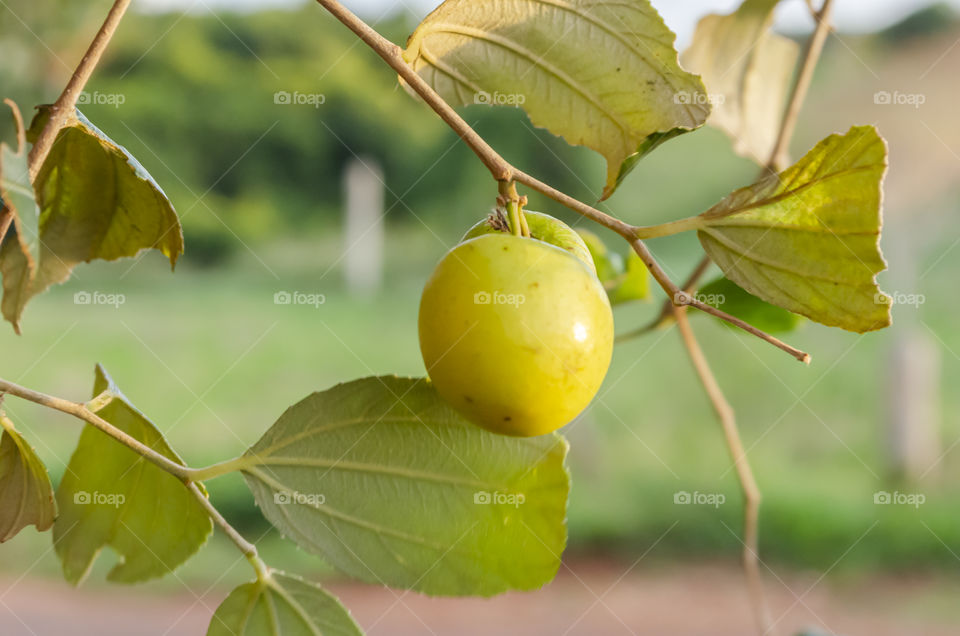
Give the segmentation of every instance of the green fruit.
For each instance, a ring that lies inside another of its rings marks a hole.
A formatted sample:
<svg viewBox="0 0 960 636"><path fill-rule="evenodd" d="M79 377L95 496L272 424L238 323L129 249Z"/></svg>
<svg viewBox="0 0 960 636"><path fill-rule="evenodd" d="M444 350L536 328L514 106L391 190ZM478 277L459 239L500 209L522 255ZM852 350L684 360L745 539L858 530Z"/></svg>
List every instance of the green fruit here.
<svg viewBox="0 0 960 636"><path fill-rule="evenodd" d="M583 239L577 232L561 221L549 215L534 211L524 210L525 217L532 238L557 246L571 253L585 263L592 271L596 272L593 258ZM472 226L460 241L464 241L488 234L509 233L508 229L496 221L497 217L492 216Z"/></svg>
<svg viewBox="0 0 960 636"><path fill-rule="evenodd" d="M484 234L467 240L446 253L426 284L420 304L419 321L420 347L427 370L439 394L472 422L494 432L519 436L544 435L572 421L590 402L601 385L611 360L613 341L613 318L605 290L584 260L543 241L502 233Z"/></svg>
<svg viewBox="0 0 960 636"><path fill-rule="evenodd" d="M600 237L592 231L585 229L576 229L578 234L591 255L591 259L595 267L598 277L602 283L613 280L623 273L624 268L622 258L619 254L610 251Z"/></svg>

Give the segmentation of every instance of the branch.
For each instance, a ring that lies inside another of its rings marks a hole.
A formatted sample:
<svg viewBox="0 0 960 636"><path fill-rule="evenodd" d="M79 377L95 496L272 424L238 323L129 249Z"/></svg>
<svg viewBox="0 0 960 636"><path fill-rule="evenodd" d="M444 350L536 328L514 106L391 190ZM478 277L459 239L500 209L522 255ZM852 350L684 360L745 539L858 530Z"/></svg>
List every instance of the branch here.
<svg viewBox="0 0 960 636"><path fill-rule="evenodd" d="M41 393L4 380L0 379L0 403L7 393L45 407L72 415L90 424L162 469L179 479L204 508L215 524L219 526L246 557L253 567L259 579L264 580L269 577L269 569L259 557L255 546L249 542L233 528L213 505L197 484L199 476L208 474L215 476L232 471L228 470L216 470L223 466L230 466L235 460L205 469L196 470L182 465L157 452L100 417L94 411L106 406L115 396L108 392L102 393L86 403L78 403Z"/></svg>
<svg viewBox="0 0 960 636"><path fill-rule="evenodd" d="M474 152L498 181L510 181L513 169L472 127L409 66L403 58L401 48L381 35L336 0L317 0L324 8L352 31L398 73L401 78L453 129Z"/></svg>
<svg viewBox="0 0 960 636"><path fill-rule="evenodd" d="M814 13L814 17L817 23L814 32L808 42L802 65L794 84L786 111L783 117L777 140L767 165L769 169L774 170L787 162L787 153L789 144L795 130L801 108L804 102L827 37L830 30L829 24L833 8L833 0L825 0L823 5L819 12Z"/></svg>
<svg viewBox="0 0 960 636"><path fill-rule="evenodd" d="M671 299L667 299L663 304L660 311L656 317L647 324L635 330L616 337L615 342L620 343L648 333L665 325L672 318L674 305ZM705 255L701 260L682 286L682 290L686 295L693 296L697 283L712 262L709 257Z"/></svg>
<svg viewBox="0 0 960 636"><path fill-rule="evenodd" d="M519 182L615 232L630 243L670 299L674 299L681 290L670 280L641 240L641 236L660 236L690 228L681 224L666 224L661 232L657 227L639 227L626 223L576 199L516 168L495 151L440 95L407 64L402 55L402 49L382 36L336 0L316 0L329 12L352 31L384 60L458 135L474 152L487 167L495 179L502 182ZM691 299L679 304L688 304L725 320L781 348L800 360L810 359L808 355L783 343L777 339L725 313Z"/></svg>
<svg viewBox="0 0 960 636"><path fill-rule="evenodd" d="M675 307L673 311L686 349L716 413L721 422L727 445L734 462L744 498L744 547L742 558L759 634L771 634L771 621L763 590L763 584L759 568L757 531L759 507L761 495L748 461L737 427L733 410L725 398L696 339L684 307Z"/></svg>
<svg viewBox="0 0 960 636"><path fill-rule="evenodd" d="M773 628L765 598L759 569L758 548L758 520L761 495L748 461L736 424L734 412L725 398L706 360L690 325L684 308L675 307L673 311L685 345L698 375L721 422L727 445L734 462L744 498L744 547L742 558L756 623L759 633L770 634ZM777 171L786 162L787 148L795 130L796 124L829 29L829 20L832 9L832 0L825 0L822 9L814 15L817 25L807 47L803 63L794 84L777 139L764 171ZM684 290L690 294L709 264L709 257L704 256L689 278ZM666 318L666 305L656 323ZM809 356L802 361L809 363Z"/></svg>
<svg viewBox="0 0 960 636"><path fill-rule="evenodd" d="M115 427L88 408L87 404L74 402L34 391L10 382L0 379L0 393L7 393L49 408L69 414L85 421L134 451L167 472L186 482L192 481L191 469L175 462L164 456L123 431ZM101 408L105 405L101 395L91 401Z"/></svg>
<svg viewBox="0 0 960 636"><path fill-rule="evenodd" d="M244 555L253 567L259 580L266 580L269 576L270 568L260 559L256 547L242 536L222 515L213 505L196 483L192 482L186 485L188 489L205 509L213 521L230 539Z"/></svg>
<svg viewBox="0 0 960 636"><path fill-rule="evenodd" d="M50 151L60 130L66 122L69 115L73 112L80 94L91 76L130 3L130 0L115 0L103 24L91 43L64 90L50 110L50 117L40 134L29 155L29 171L31 181L35 180L43 163Z"/></svg>
<svg viewBox="0 0 960 636"><path fill-rule="evenodd" d="M801 362L809 364L811 358L809 354L793 347L740 319L700 301L694 296L677 287L655 261L643 241L639 239L635 239L630 243L652 275L666 292L673 305L678 306L690 306L721 319L775 346L788 353Z"/></svg>

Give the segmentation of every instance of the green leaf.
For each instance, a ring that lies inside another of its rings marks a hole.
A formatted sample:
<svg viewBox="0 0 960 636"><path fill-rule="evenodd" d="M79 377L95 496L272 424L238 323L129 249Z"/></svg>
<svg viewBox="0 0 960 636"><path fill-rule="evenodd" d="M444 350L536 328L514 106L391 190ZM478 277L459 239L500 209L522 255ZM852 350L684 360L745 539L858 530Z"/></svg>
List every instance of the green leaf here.
<svg viewBox="0 0 960 636"><path fill-rule="evenodd" d="M890 300L877 286L875 275L887 267L879 248L881 220L881 186L886 167L886 145L873 126L853 127L846 135L831 135L819 143L793 167L737 191L693 221L704 249L726 276L752 294L768 302L821 323L861 333L890 325Z"/></svg>
<svg viewBox="0 0 960 636"><path fill-rule="evenodd" d="M205 510L180 480L94 427L86 425L56 493L60 513L54 525L55 548L67 580L74 584L80 583L88 573L96 557L104 546L111 546L122 559L107 575L108 580L123 583L139 582L171 572L199 549L212 531L212 523ZM97 365L93 396L108 391L115 397L97 414L112 425L177 463L183 462L168 445L156 427L123 396L103 369Z"/></svg>
<svg viewBox="0 0 960 636"><path fill-rule="evenodd" d="M574 0L567 2L543 2L536 0L447 0L420 23L408 41L403 57L449 104L503 104L523 107L535 126L543 127L574 145L584 145L605 156L608 168L603 198L608 197L639 158L667 139L701 126L710 114L702 81L680 67L672 33L648 1Z"/></svg>
<svg viewBox="0 0 960 636"><path fill-rule="evenodd" d="M763 164L768 162L777 138L798 53L796 42L770 32L777 0L745 0L738 10L728 15L708 15L699 22L691 46L683 55L684 65L701 74L714 107L708 122L727 133L732 139L735 152Z"/></svg>
<svg viewBox="0 0 960 636"><path fill-rule="evenodd" d="M706 284L697 291L697 298L704 302L743 320L757 328L769 333L780 333L794 330L803 320L801 316L770 304L751 294L725 277L722 276ZM731 328L736 328L725 321L717 319L723 324Z"/></svg>
<svg viewBox="0 0 960 636"><path fill-rule="evenodd" d="M39 531L45 531L53 525L56 512L51 484L45 466L28 443L15 429L12 422L0 414L0 424L4 428L0 440L0 543L13 537L23 528L32 524Z"/></svg>
<svg viewBox="0 0 960 636"><path fill-rule="evenodd" d="M65 281L77 264L97 259L111 260L138 255L141 250L155 248L168 257L172 266L183 251L183 239L180 224L171 204L155 181L127 151L113 142L77 111L60 132L35 181L35 187L41 212L39 222L39 258L35 276L25 276L24 256L11 249L0 250L0 271L3 275L4 293L2 307L4 316L19 331L20 318L28 300L55 284ZM28 135L34 139L50 115L44 106L31 125Z"/></svg>
<svg viewBox="0 0 960 636"><path fill-rule="evenodd" d="M248 583L235 588L217 609L211 620L206 636L360 636L362 631L339 601L318 586L291 575L280 572L272 572L267 580Z"/></svg>
<svg viewBox="0 0 960 636"><path fill-rule="evenodd" d="M381 377L354 381L311 395L288 409L273 426L241 459L240 466L257 502L269 521L303 548L319 554L343 572L358 579L440 595L492 595L511 589L533 589L543 585L555 576L566 541L565 518L569 479L564 463L568 444L555 434L532 438L515 438L493 434L467 422L438 396L428 380Z"/></svg>
<svg viewBox="0 0 960 636"><path fill-rule="evenodd" d="M13 215L13 222L0 247L0 260L4 252L10 254L10 261L15 266L3 269L4 307L7 301L6 287L11 287L10 303L20 303L18 290L23 281L29 281L35 273L39 254L39 211L29 173L25 136L19 111L13 102L6 100L6 104L11 108L18 149L13 149L5 143L0 143L0 209Z"/></svg>
<svg viewBox="0 0 960 636"><path fill-rule="evenodd" d="M626 266L620 254L610 251L598 235L587 229L577 229L591 253L600 280L607 291L611 304L617 304L634 300L648 299L650 294L648 270L640 258L632 251L627 255Z"/></svg>

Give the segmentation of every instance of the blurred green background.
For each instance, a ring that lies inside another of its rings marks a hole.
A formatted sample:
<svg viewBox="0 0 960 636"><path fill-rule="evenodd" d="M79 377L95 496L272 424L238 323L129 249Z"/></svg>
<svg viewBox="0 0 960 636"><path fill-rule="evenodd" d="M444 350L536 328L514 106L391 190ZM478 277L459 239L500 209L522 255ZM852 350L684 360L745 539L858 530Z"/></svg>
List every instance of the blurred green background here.
<svg viewBox="0 0 960 636"><path fill-rule="evenodd" d="M316 6L246 14L129 14L87 92L123 96L122 105L91 104L80 107L93 122L134 154L163 187L182 216L187 248L174 275L158 253L119 263L81 266L69 282L32 301L25 315L23 337L0 327L0 372L5 378L59 396L82 400L91 391L93 365L100 361L192 466L239 455L293 402L340 381L375 374L423 375L415 333L419 292L433 265L470 225L490 210L497 190L482 165L430 111L402 91L389 69ZM809 368L757 340L698 315L694 324L738 419L762 491L761 554L770 563L864 577L879 571L956 571L960 549L960 453L951 451L960 433L960 332L956 327L960 221L956 130L957 52L921 75L960 34L960 24L949 9L935 6L881 33L830 40L793 146L794 159L825 135L861 123L877 123L892 143L885 243L892 270L880 276L886 291L925 295L924 305L894 307L894 328L861 336L809 323L786 339L814 356ZM741 549L739 491L719 427L674 329L619 345L606 382L594 406L569 428L573 485L569 521L571 555L605 553L632 561L660 537L655 556L666 559L735 558ZM707 127L671 142L643 161L613 198L599 207L633 223L649 224L699 213L756 176L757 166L732 154L727 137ZM61 2L60 12L26 1L13 3L36 37L0 12L0 87L24 109L54 99L107 5ZM921 479L906 483L892 474L888 446L890 352L900 337L926 339L939 353L941 459ZM595 201L604 177L601 159L532 127L521 110L475 106L463 110L465 118L514 164L584 201ZM386 188L385 283L375 296L354 296L343 284L342 171L353 156L373 158L382 166ZM272 536L239 477L230 475L208 484L215 503L281 565L322 569ZM4 407L37 448L57 481L80 433L77 421L9 399ZM683 279L700 255L695 236L655 240L651 246L675 280ZM33 563L49 539L28 531L0 549L1 568L16 572ZM180 576L205 580L232 564L236 556L218 539ZM875 91L912 89L928 96L922 109L878 107ZM657 299L616 309L618 332L638 327L660 309ZM876 506L873 494L880 490L925 493L922 507ZM718 508L674 505L676 491L724 493L728 502ZM279 289L321 293L327 298L321 307L274 305ZM400 13L374 25L395 42L403 42L417 19ZM125 294L123 306L77 306L72 300L78 290ZM277 91L324 95L319 106L274 103ZM555 204L531 195L531 207L579 224L580 220ZM34 571L56 573L57 563L48 553Z"/></svg>

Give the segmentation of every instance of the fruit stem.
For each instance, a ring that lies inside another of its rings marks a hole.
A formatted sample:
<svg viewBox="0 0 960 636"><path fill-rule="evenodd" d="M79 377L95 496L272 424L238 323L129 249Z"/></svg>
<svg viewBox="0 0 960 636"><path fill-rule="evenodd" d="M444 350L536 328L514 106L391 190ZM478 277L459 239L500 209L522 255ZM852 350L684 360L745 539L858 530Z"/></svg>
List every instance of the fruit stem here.
<svg viewBox="0 0 960 636"><path fill-rule="evenodd" d="M518 203L515 201L509 201L507 204L508 216L512 233L516 236L522 236L522 232L521 217Z"/></svg>
<svg viewBox="0 0 960 636"><path fill-rule="evenodd" d="M514 235L530 238L530 232L523 210L523 206L526 202L526 197L520 197L516 189L515 181L499 181L499 193L498 202L505 202L511 231Z"/></svg>

